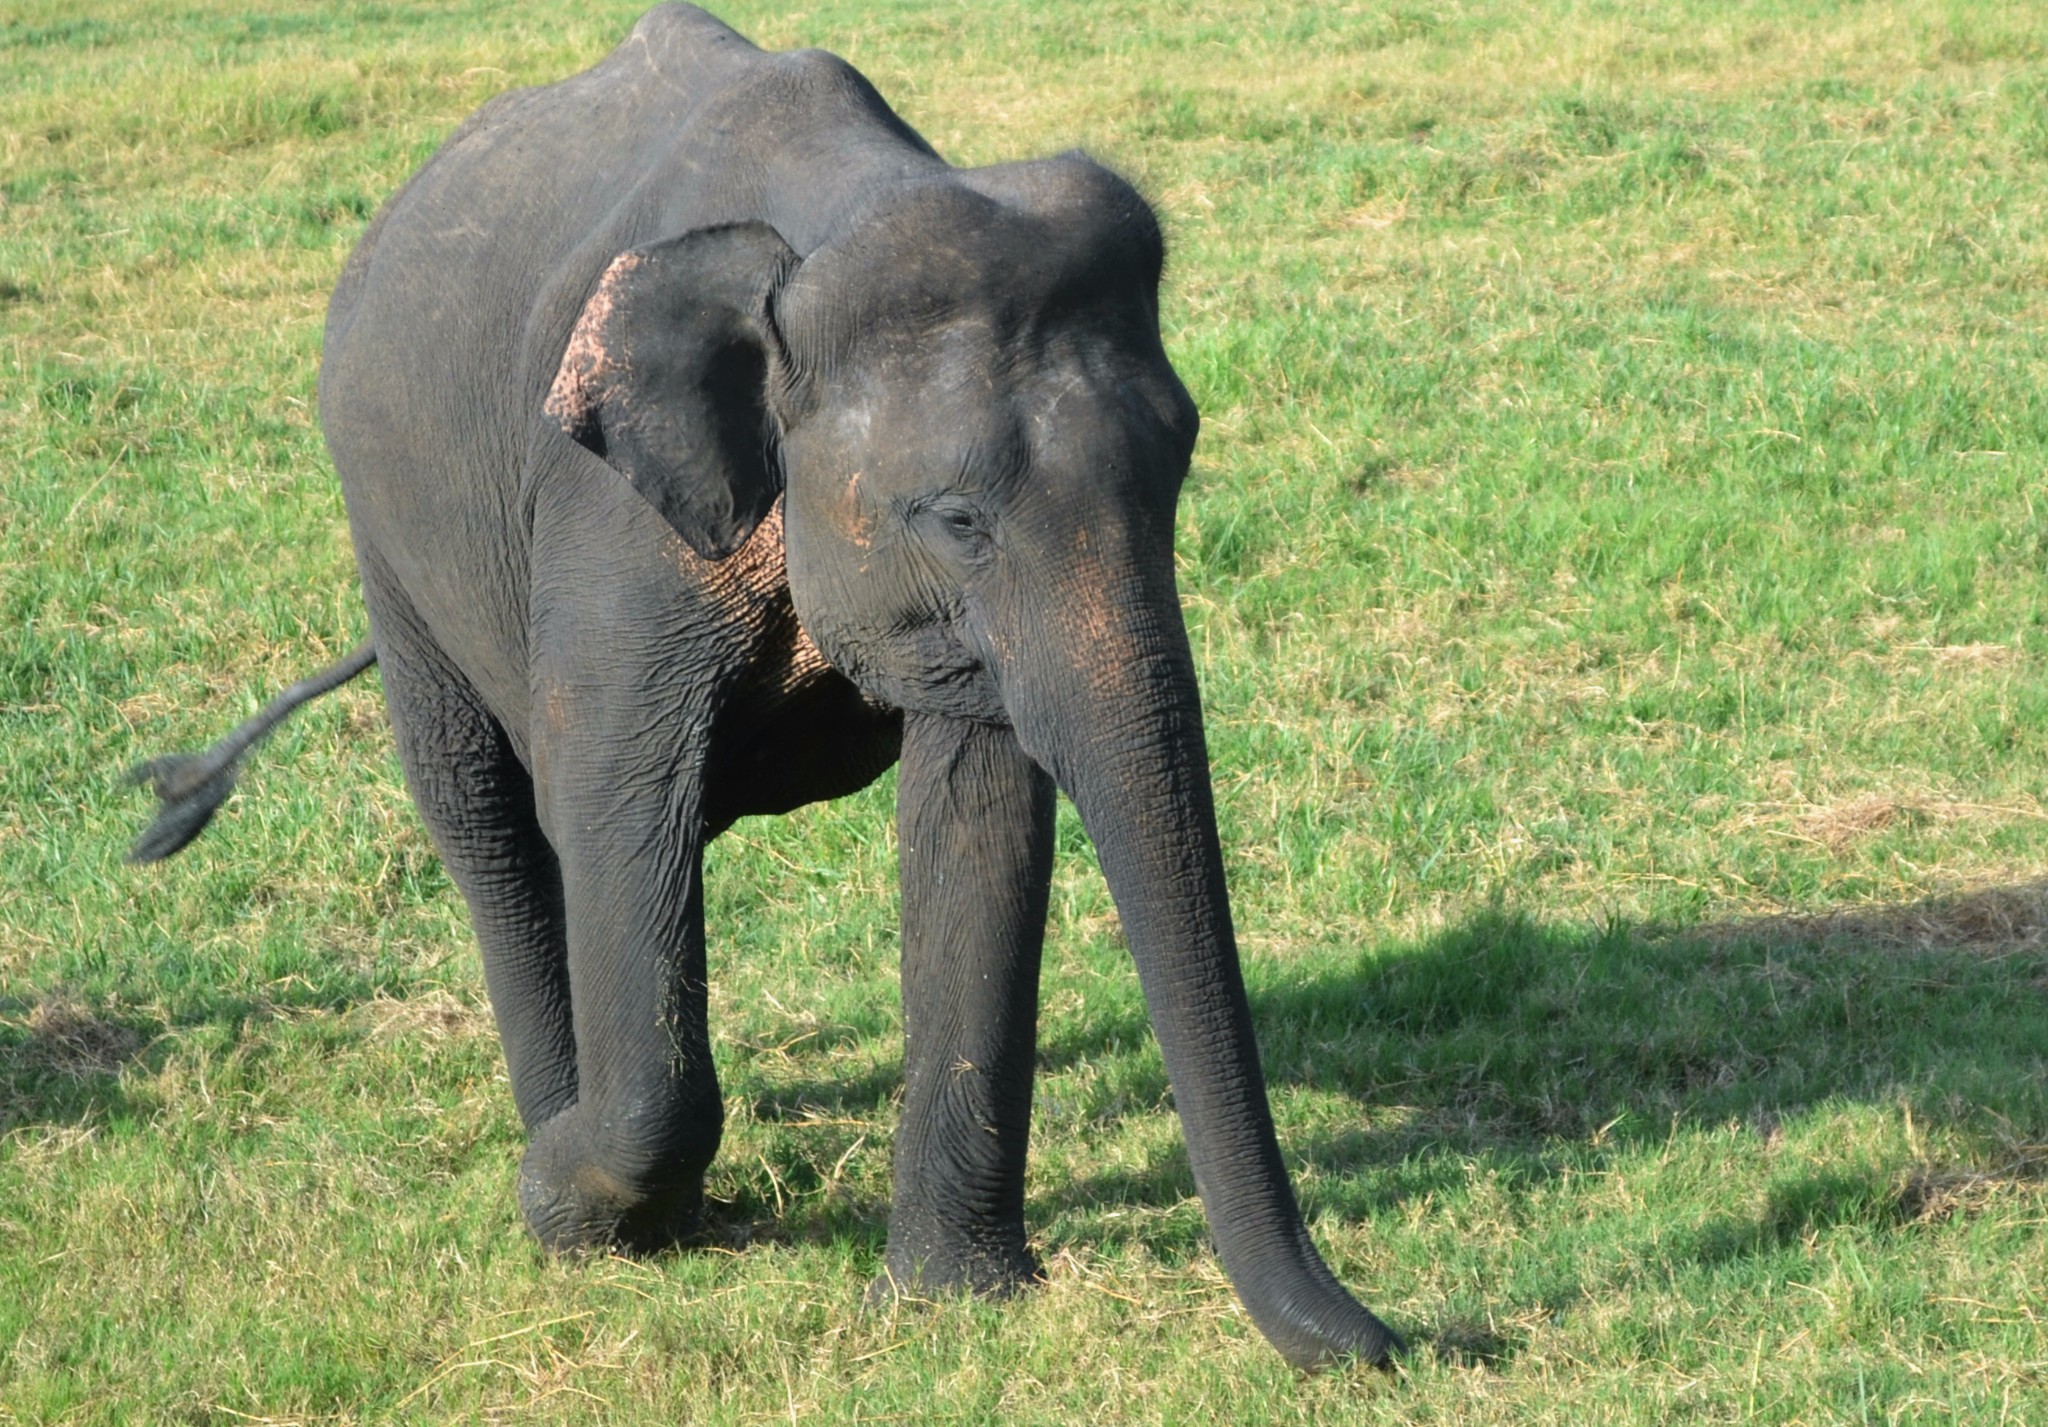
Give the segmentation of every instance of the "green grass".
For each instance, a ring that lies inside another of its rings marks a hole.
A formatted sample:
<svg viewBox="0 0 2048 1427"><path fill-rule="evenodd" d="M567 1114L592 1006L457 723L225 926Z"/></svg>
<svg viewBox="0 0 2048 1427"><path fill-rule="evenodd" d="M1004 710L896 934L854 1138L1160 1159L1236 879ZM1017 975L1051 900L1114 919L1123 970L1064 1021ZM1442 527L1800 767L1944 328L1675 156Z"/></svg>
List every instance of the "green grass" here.
<svg viewBox="0 0 2048 1427"><path fill-rule="evenodd" d="M1295 1375L1249 1328L1212 1259L1142 1004L1084 838L1067 817L1054 893L1030 1211L1053 1281L1023 1303L862 1311L883 1242L899 1054L890 779L853 800L735 829L710 858L714 1021L729 1109L712 1246L651 1261L542 1262L512 1202L519 1137L462 910L406 800L372 680L311 710L272 741L213 833L166 868L118 865L146 810L114 777L135 758L204 741L363 632L341 507L311 411L323 301L367 214L486 96L590 63L631 24L628 5L13 3L0 24L0 1422L603 1421L2031 1423L2048 1420L2048 678L2048 16L2024 4L1455 0L1451 4L733 3L721 13L760 42L843 53L956 162L1089 147L1152 194L1171 235L1167 343L1206 416L1179 547L1252 992L1280 1124L1316 1235L1341 1275L1419 1346L1402 1375Z"/></svg>

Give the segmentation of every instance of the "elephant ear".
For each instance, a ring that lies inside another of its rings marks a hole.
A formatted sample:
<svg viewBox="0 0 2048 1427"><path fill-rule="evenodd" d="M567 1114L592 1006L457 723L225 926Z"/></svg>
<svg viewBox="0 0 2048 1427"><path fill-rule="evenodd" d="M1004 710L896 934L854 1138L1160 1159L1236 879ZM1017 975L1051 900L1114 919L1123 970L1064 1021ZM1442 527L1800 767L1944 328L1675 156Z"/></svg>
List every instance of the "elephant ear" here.
<svg viewBox="0 0 2048 1427"><path fill-rule="evenodd" d="M772 297L799 260L778 233L763 223L704 228L622 252L607 268L575 324L544 410L568 436L616 468L702 558L719 561L739 548L771 507L782 486L766 401L770 365L781 366L780 344L769 310Z"/></svg>

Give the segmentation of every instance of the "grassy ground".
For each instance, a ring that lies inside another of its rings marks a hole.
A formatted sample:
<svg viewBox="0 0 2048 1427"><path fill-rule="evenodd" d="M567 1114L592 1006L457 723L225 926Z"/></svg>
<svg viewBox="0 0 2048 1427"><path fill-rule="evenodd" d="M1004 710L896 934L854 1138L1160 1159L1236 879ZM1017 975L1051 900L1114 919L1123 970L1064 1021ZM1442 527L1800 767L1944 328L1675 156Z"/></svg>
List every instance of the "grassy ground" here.
<svg viewBox="0 0 2048 1427"><path fill-rule="evenodd" d="M2048 1422L2048 915L2041 774L2048 751L2048 19L2033 5L1804 0L1458 0L1442 5L734 2L721 13L763 43L846 54L956 162L1089 146L1154 195L1172 236L1168 345L1206 415L1180 540L1252 989L1282 1130L1317 1236L1342 1276L1419 1344L1403 1374L1296 1376L1250 1330L1214 1264L1113 910L1070 818L1054 894L1031 1210L1053 1281L1026 1303L863 1312L881 1246L898 1067L890 788L731 833L712 855L713 1003L729 1112L712 1245L652 1262L541 1262L512 1203L518 1134L462 913L405 798L371 679L281 733L209 838L161 870L117 865L145 810L113 777L134 758L203 741L363 632L340 506L310 412L324 297L369 212L487 95L579 69L625 32L633 6L12 0L0 27L0 1421L682 1420L1989 1423Z"/></svg>

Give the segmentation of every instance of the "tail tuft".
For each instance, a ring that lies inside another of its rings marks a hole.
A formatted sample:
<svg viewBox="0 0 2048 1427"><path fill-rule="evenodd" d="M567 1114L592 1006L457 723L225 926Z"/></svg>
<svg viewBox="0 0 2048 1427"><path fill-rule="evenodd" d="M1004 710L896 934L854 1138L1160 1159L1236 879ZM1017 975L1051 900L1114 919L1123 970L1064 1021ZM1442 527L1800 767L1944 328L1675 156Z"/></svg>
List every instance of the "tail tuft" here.
<svg viewBox="0 0 2048 1427"><path fill-rule="evenodd" d="M132 865L156 862L181 851L203 831L234 787L238 760L222 761L210 754L163 756L135 766L124 777L126 784L150 784L161 802L156 819L132 845L124 861Z"/></svg>
<svg viewBox="0 0 2048 1427"><path fill-rule="evenodd" d="M161 756L133 767L125 777L127 784L150 784L161 802L156 819L131 847L125 860L131 865L158 861L179 852L201 833L232 791L241 758L298 707L335 689L376 663L375 645L367 641L338 662L287 688L204 753Z"/></svg>

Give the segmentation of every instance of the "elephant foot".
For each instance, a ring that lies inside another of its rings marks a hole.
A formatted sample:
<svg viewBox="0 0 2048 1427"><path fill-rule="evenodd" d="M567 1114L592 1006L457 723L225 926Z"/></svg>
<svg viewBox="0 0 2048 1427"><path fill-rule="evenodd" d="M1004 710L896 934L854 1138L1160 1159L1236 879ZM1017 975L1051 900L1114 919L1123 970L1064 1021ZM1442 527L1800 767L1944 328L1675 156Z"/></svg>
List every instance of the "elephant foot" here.
<svg viewBox="0 0 2048 1427"><path fill-rule="evenodd" d="M950 1254L926 1254L915 1259L890 1251L883 1272L870 1282L866 1295L869 1306L884 1306L900 1301L965 1296L993 1299L1008 1298L1046 1282L1042 1264L1029 1249L1021 1244L1000 1249L977 1247Z"/></svg>
<svg viewBox="0 0 2048 1427"><path fill-rule="evenodd" d="M660 1182L620 1175L588 1160L565 1153L564 1135L545 1133L557 1129L552 1121L528 1148L518 1176L518 1200L528 1226L547 1252L563 1255L615 1252L633 1256L649 1255L671 1247L694 1232L701 1224L704 1199L702 1169L662 1175Z"/></svg>

